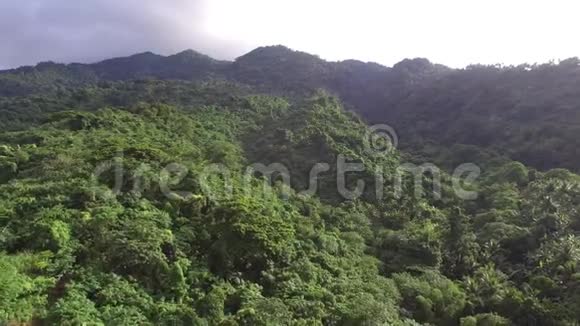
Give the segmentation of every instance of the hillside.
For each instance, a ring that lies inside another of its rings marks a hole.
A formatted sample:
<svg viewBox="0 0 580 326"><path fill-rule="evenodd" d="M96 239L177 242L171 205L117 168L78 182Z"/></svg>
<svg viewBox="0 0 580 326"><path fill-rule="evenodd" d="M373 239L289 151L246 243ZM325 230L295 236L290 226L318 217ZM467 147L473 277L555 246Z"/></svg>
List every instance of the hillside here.
<svg viewBox="0 0 580 326"><path fill-rule="evenodd" d="M340 62L327 62L313 55L288 49L282 46L257 48L233 62L217 61L191 50L167 57L146 53L124 58L113 59L90 65L75 64L65 65L50 63L0 72L0 95L11 97L38 95L49 96L88 86L102 88L102 82L128 81L142 79L201 81L220 80L248 86L260 92L285 96L296 99L312 93L315 89L324 89L338 96L346 105L371 123L387 123L400 132L402 147L416 149L428 141L443 148L456 144L473 145L503 154L539 169L564 168L579 171L577 150L580 146L576 137L580 123L579 98L576 91L580 85L580 68L578 59L569 59L560 63L535 66L524 65L515 67L471 66L464 69L452 69L431 63L425 59L404 60L391 68L352 60ZM0 105L3 117L11 104Z"/></svg>
<svg viewBox="0 0 580 326"><path fill-rule="evenodd" d="M190 50L167 58L149 53L87 65L44 64L0 73L0 324L47 325L433 325L440 326L575 325L580 319L580 187L575 142L568 134L577 129L573 89L577 81L578 61L534 67L473 67L457 71L420 59L406 60L391 68L355 61L331 62L279 46L258 49L232 62L217 61ZM395 127L401 142L381 136L370 123L386 123Z"/></svg>

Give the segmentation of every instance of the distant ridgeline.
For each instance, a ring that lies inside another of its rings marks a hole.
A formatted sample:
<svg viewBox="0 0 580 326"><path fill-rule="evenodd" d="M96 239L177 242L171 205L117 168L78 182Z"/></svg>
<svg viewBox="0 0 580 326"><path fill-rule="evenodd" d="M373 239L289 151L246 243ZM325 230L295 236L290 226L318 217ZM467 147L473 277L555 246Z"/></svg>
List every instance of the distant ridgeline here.
<svg viewBox="0 0 580 326"><path fill-rule="evenodd" d="M508 67L477 66L455 70L420 59L406 60L391 68L355 61L327 62L314 56L278 46L257 49L233 62L218 61L190 50L168 57L147 53L89 65L48 63L0 72L0 325L340 325L439 326L578 325L580 313L580 176L568 170L579 171L580 71L576 58L553 65ZM370 136L380 130L392 133L385 144ZM481 174L470 180L459 174L476 170ZM460 195L458 188L475 196ZM343 166L357 166L346 173Z"/></svg>

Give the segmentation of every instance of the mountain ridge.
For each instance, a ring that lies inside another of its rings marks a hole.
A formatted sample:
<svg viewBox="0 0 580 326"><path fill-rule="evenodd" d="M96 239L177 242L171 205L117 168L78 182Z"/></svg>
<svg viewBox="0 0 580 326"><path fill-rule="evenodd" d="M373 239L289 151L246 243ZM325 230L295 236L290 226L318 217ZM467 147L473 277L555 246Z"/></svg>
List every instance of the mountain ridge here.
<svg viewBox="0 0 580 326"><path fill-rule="evenodd" d="M17 67L5 69L0 69L0 74L20 72L28 72L32 69L38 69L44 66L49 65L65 67L87 67L101 65L109 62L122 61L127 61L147 57L161 59L167 59L171 58L189 56L200 59L209 59L214 62L227 63L232 64L239 60L259 53L270 52L278 53L281 56L285 54L293 54L306 55L331 64L359 64L370 66L379 69L392 69L398 64L408 61L421 60L425 60L431 63L428 59L420 57L404 59L392 66L385 65L374 61L367 61L359 60L355 58L333 61L322 59L317 55L302 51L292 49L283 45L273 45L269 46L262 46L257 48L231 60L216 59L208 55L193 49L186 49L173 54L163 55L150 51L139 52L134 54L109 58L89 63L73 62L65 63L52 60L38 62L36 65L25 65ZM440 64L436 64L437 66L446 67Z"/></svg>

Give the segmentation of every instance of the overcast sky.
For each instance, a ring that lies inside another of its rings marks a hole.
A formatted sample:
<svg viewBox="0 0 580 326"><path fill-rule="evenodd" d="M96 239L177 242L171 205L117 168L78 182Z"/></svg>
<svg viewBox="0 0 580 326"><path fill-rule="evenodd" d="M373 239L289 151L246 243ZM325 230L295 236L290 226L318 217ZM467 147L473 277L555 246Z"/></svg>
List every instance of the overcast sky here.
<svg viewBox="0 0 580 326"><path fill-rule="evenodd" d="M574 0L525 1L515 0L402 0L398 1L378 0L168 0L0 0L0 68L14 67L49 60L60 62L92 62L107 58L145 51L168 54L191 48L220 59L233 59L260 45L283 44L295 49L317 54L326 59L339 60L352 58L391 65L407 57L425 57L435 62L461 68L471 63L502 63L509 64L541 62L580 55L580 18L580 1Z"/></svg>

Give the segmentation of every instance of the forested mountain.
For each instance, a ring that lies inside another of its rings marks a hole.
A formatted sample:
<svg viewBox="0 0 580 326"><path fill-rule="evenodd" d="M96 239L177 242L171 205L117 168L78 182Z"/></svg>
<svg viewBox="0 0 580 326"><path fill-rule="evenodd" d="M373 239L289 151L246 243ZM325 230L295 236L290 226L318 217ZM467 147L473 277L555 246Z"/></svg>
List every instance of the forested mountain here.
<svg viewBox="0 0 580 326"><path fill-rule="evenodd" d="M576 94L580 86L580 61L574 57L556 64L509 66L471 66L464 69L452 69L432 63L425 59L407 59L390 68L375 64L356 61L328 62L309 54L291 50L282 46L257 48L233 62L218 61L191 50L167 57L148 53L108 60L91 65L42 63L36 66L0 72L0 95L13 97L62 92L66 89L89 86L101 87L103 82L151 79L197 81L221 80L250 86L259 91L296 98L310 94L315 89L326 89L342 99L346 105L371 123L387 123L400 131L403 146L413 148L429 142L447 147L457 144L474 145L497 151L542 170L560 167L578 171L579 144L576 136L580 130L580 97ZM0 112L6 111L6 106L0 106Z"/></svg>
<svg viewBox="0 0 580 326"><path fill-rule="evenodd" d="M406 60L391 68L355 61L333 62L278 46L257 49L233 62L218 61L190 50L168 57L147 53L90 65L46 63L0 73L0 323L11 325L438 325L482 326L519 325L578 325L580 319L580 181L577 144L580 95L573 93L580 79L577 59L539 66L446 68L423 59ZM401 148L394 148L394 139L371 138L374 123L390 124L399 135ZM463 163L476 163L482 175L467 181L453 170ZM435 162L442 170L420 173L405 168ZM345 174L338 162L345 161L359 167ZM458 193L458 187L476 195L468 198ZM267 167L276 167L269 179Z"/></svg>

